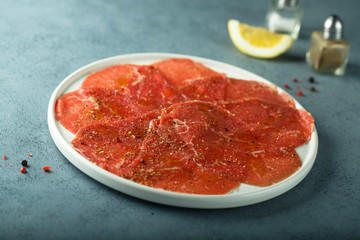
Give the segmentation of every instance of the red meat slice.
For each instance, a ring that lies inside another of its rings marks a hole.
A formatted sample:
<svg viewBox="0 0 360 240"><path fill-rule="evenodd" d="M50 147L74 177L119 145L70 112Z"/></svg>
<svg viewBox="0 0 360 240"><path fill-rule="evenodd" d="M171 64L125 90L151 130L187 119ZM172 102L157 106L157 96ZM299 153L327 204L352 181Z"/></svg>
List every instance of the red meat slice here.
<svg viewBox="0 0 360 240"><path fill-rule="evenodd" d="M152 110L153 108L141 105L130 95L118 93L117 91L98 88L82 89L62 95L56 102L55 108L56 118L64 127L74 134L82 127L89 124L98 123L105 123L130 117L135 117Z"/></svg>
<svg viewBox="0 0 360 240"><path fill-rule="evenodd" d="M217 77L226 77L225 74L216 72L208 68L201 64L185 58L172 58L174 59L169 59L157 62L151 65L160 70L170 82L176 86L182 86L186 85L190 82L195 79L199 79Z"/></svg>
<svg viewBox="0 0 360 240"><path fill-rule="evenodd" d="M141 117L135 118L130 118L106 124L103 123L88 125L80 129L71 143L75 149L83 156L102 168L120 176L126 178L133 174L134 160L142 149L142 145L143 141L149 133L149 127L154 119L155 119L160 115L159 111L154 111L146 114Z"/></svg>
<svg viewBox="0 0 360 240"><path fill-rule="evenodd" d="M249 100L244 100L232 103L223 104L222 106L228 110L244 123L257 139L257 141L260 141L264 143L270 143L277 146L291 146L292 148L296 148L306 143L310 140L314 125L314 120L310 113L309 113L304 110L277 104L258 99L251 99Z"/></svg>
<svg viewBox="0 0 360 240"><path fill-rule="evenodd" d="M186 96L188 100L198 100L211 102L215 102L224 100L225 96L225 92L228 84L228 79L221 76L215 77L210 77L194 79L190 81L186 85L179 87L181 92Z"/></svg>
<svg viewBox="0 0 360 240"><path fill-rule="evenodd" d="M246 153L250 155L246 163L247 171L247 175L243 182L243 183L251 185L263 187L272 185L281 181L287 178L296 172L302 165L302 163L299 157L294 148L285 146L280 147L269 143L264 146L259 145L253 148L252 151Z"/></svg>
<svg viewBox="0 0 360 240"><path fill-rule="evenodd" d="M82 88L104 88L112 90L117 90L125 94L128 94L138 99L139 103L143 105L154 105L155 101L158 105L160 102L170 104L176 103L182 101L183 97L178 92L176 88L170 83L168 81L160 71L151 66L143 65L136 65L124 64L122 65L116 65L103 69L88 76L82 84Z"/></svg>
<svg viewBox="0 0 360 240"><path fill-rule="evenodd" d="M183 101L184 97L171 85L167 81L159 71L147 66L137 66L131 65L117 65L100 71L90 75L83 83L83 87L76 91L65 94L58 99L56 103L56 119L67 129L75 134L79 128L88 124L103 122L107 122L120 119L139 116L144 113L157 109L161 109L175 103ZM119 71L125 69L133 71L138 70L130 76L137 76L128 81L122 80L123 85L118 84L118 80L124 78L118 78L115 81L115 75L120 76L124 75L124 71ZM142 75L138 75L140 71Z"/></svg>
<svg viewBox="0 0 360 240"><path fill-rule="evenodd" d="M282 105L288 106L295 107L295 103L291 97L285 93L279 93L275 85L271 86L267 84L256 81L250 81L238 79L230 79L226 90L225 99L227 101L234 101L242 99L249 99L256 98L261 99Z"/></svg>
<svg viewBox="0 0 360 240"><path fill-rule="evenodd" d="M142 82L144 78L149 77L153 77L151 73L154 69L148 66L142 65L124 64L119 65L114 65L100 70L91 74L83 81L82 86L84 88L98 88L119 89L124 88L130 85L134 85L139 82Z"/></svg>

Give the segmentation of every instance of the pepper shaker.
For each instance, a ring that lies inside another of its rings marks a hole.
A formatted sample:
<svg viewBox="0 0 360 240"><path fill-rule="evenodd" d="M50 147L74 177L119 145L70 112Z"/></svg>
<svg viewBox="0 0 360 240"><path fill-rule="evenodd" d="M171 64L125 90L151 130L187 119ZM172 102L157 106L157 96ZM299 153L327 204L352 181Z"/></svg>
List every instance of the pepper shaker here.
<svg viewBox="0 0 360 240"><path fill-rule="evenodd" d="M265 21L266 26L270 31L275 32L289 34L292 38L297 39L299 34L303 13L303 9L301 4L299 0L272 0L266 17L266 23Z"/></svg>
<svg viewBox="0 0 360 240"><path fill-rule="evenodd" d="M311 36L311 45L309 50L306 55L307 62L314 68L314 70L320 73L326 73L338 75L343 75L345 72L346 66L348 59L349 51L350 47L348 43L344 38L343 33L344 26L342 20L336 15L330 15L326 20L324 24L324 31L314 31Z"/></svg>

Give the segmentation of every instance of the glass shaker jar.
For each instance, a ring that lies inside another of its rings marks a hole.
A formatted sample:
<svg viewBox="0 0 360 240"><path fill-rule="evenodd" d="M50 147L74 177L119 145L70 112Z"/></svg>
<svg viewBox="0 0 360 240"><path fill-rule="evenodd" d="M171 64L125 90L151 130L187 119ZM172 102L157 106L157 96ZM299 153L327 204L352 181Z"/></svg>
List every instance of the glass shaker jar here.
<svg viewBox="0 0 360 240"><path fill-rule="evenodd" d="M269 30L273 32L289 34L292 38L297 39L299 34L303 13L303 9L301 4L299 0L272 0L267 14L266 21L266 26Z"/></svg>
<svg viewBox="0 0 360 240"><path fill-rule="evenodd" d="M307 62L314 68L314 70L320 73L325 73L337 75L344 75L346 67L348 61L350 46L344 37L344 25L341 19L336 15L332 15L327 18L325 22L323 31L314 31L311 36L311 43L310 48L306 55Z"/></svg>

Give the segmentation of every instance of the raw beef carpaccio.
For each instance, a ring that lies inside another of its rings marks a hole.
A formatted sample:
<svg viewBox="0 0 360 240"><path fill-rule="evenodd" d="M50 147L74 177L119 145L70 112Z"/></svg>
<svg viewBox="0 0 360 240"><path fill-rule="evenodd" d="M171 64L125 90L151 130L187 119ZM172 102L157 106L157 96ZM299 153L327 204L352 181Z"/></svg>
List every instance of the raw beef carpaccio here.
<svg viewBox="0 0 360 240"><path fill-rule="evenodd" d="M294 173L303 165L295 149L309 141L314 127L314 121L311 114L302 109L297 109L291 97L284 93L278 93L276 87L255 81L228 78L225 74L217 72L189 59L178 58L165 60L148 65L139 65L127 64L111 66L89 75L78 90L62 95L56 102L56 119L67 129L76 135L72 142L73 147L88 160L110 172L119 176L147 186L176 192L198 194L226 194L238 188L242 183L258 186L267 186L280 182Z"/></svg>
<svg viewBox="0 0 360 240"><path fill-rule="evenodd" d="M56 103L56 118L66 129L75 134L80 128L89 124L102 122L107 123L111 121L116 120L140 116L145 113L155 110L164 108L172 104L184 101L185 99L182 93L177 90L164 76L160 71L151 66L141 66L126 64L109 67L89 75L82 84L81 88L76 91L65 94L58 99Z"/></svg>

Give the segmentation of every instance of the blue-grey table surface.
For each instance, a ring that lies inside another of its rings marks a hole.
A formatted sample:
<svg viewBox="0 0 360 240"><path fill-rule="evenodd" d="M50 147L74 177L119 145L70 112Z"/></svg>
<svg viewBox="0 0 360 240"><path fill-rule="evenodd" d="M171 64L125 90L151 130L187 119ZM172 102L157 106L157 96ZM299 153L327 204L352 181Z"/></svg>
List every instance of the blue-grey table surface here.
<svg viewBox="0 0 360 240"><path fill-rule="evenodd" d="M264 239L360 239L360 82L359 17L360 1L354 0L338 1L334 0L302 1L304 16L299 38L288 52L275 59L263 60L245 56L235 48L228 35L227 20L233 18L254 25L263 25L269 1L231 0L145 0L35 1L24 0L18 1L0 0L0 156L6 155L9 159L0 161L0 239ZM287 83L293 87L288 91L314 116L319 137L319 148L315 164L306 178L294 188L280 196L264 202L244 207L214 210L190 209L166 206L134 198L109 188L87 176L70 163L56 147L49 133L47 121L47 109L50 96L58 84L73 71L96 60L118 55L145 52L162 52L186 54L220 61L240 67L259 75L280 86ZM338 14L345 23L345 36L351 45L350 57L346 74L342 76L321 75L314 72L305 62L305 54L309 47L311 31L322 29L323 20L332 13ZM297 97L295 85L290 80L295 77L303 81L304 97ZM307 79L311 76L315 77L317 92L310 92ZM19 170L23 159L29 161L28 174L21 174ZM52 171L45 175L40 168L45 165L52 166Z"/></svg>

